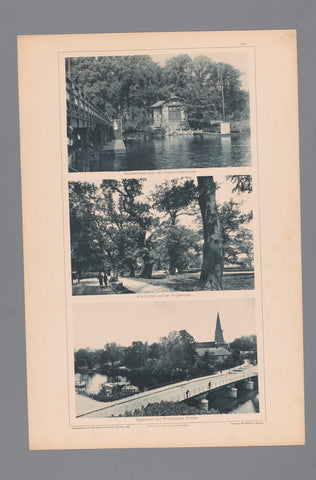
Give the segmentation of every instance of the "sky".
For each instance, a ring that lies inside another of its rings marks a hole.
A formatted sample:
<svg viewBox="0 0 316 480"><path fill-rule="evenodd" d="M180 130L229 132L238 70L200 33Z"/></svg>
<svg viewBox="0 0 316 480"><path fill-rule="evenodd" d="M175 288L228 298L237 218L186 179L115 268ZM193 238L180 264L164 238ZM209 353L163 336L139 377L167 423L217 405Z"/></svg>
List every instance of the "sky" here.
<svg viewBox="0 0 316 480"><path fill-rule="evenodd" d="M217 311L219 313L225 341L230 342L241 336L246 335L256 334L255 300L251 298L225 300L220 299L216 301L208 299L190 300L154 301L146 302L138 301L134 302L78 303L73 305L74 329L74 344L75 350L88 347L92 349L102 348L106 343L115 342L125 347L137 340L150 343L155 342L172 331L186 330L198 341L214 341Z"/></svg>

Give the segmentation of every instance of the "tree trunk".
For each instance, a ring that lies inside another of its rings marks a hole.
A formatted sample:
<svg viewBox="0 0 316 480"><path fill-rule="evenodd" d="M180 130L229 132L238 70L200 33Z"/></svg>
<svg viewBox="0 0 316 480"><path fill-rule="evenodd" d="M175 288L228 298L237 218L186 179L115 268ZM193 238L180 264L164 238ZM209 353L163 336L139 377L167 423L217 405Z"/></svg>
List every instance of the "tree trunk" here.
<svg viewBox="0 0 316 480"><path fill-rule="evenodd" d="M176 265L174 261L172 260L170 260L169 268L169 272L172 276L173 275L176 273Z"/></svg>
<svg viewBox="0 0 316 480"><path fill-rule="evenodd" d="M144 267L140 275L141 278L145 278L149 279L152 277L152 273L154 264L154 262L151 257L150 253L149 248L146 241L146 233L145 228L139 238L139 246L143 249L144 249L142 257L144 263Z"/></svg>
<svg viewBox="0 0 316 480"><path fill-rule="evenodd" d="M129 269L129 277L134 278L135 278L135 267L133 263L134 262L127 262L127 265Z"/></svg>
<svg viewBox="0 0 316 480"><path fill-rule="evenodd" d="M198 289L203 290L222 290L223 261L222 242L220 225L216 205L216 200L215 196L216 186L212 176L208 177L198 177L199 204L202 216L204 241L203 250L203 260L200 278L198 284Z"/></svg>
<svg viewBox="0 0 316 480"><path fill-rule="evenodd" d="M144 267L142 272L140 276L141 278L145 278L150 279L152 276L153 266L153 262L149 260L150 261L145 261L144 259Z"/></svg>

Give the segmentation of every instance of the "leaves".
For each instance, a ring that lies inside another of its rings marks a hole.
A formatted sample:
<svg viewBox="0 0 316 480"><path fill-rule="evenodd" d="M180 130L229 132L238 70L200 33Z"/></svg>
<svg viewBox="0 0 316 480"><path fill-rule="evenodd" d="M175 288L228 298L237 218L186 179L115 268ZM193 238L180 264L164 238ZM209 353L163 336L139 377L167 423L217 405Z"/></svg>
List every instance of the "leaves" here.
<svg viewBox="0 0 316 480"><path fill-rule="evenodd" d="M167 59L166 63L163 67L146 55L70 58L72 80L87 94L92 101L112 119L122 118L125 132L145 130L150 127L151 120L149 107L158 101L167 99L174 94L183 100L188 119L191 128L197 128L210 129L211 120L223 120L223 96L225 104L225 116L231 118L247 118L249 114L249 105L248 92L241 89L241 72L229 64L215 62L207 56L201 56L191 59L189 55L185 54Z"/></svg>
<svg viewBox="0 0 316 480"><path fill-rule="evenodd" d="M112 270L116 275L120 272L134 276L151 277L153 269L160 270L167 270L172 274L191 268L197 269L201 268L203 240L215 227L221 235L222 253L226 263L252 268L253 260L253 239L251 230L247 226L252 218L252 212L246 213L240 209L241 202L229 201L217 206L215 210L219 220L218 225L207 224L203 203L198 207L199 192L203 192L206 199L215 191L215 182L211 190L207 189L205 183L209 177L198 177L198 185L191 179L185 178L166 181L155 186L154 191L146 198L143 193L145 183L144 179L103 180L100 186L84 182L69 182L69 193L72 267L73 271L87 271ZM249 185L248 177L240 183L236 175L233 181L237 184Z"/></svg>

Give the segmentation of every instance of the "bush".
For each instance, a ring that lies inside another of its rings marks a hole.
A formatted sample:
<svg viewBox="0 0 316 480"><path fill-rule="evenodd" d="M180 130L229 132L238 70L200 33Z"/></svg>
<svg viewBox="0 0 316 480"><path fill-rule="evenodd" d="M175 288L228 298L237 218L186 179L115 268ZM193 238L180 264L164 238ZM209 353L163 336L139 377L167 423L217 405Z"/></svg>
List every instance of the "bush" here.
<svg viewBox="0 0 316 480"><path fill-rule="evenodd" d="M188 405L184 403L178 402L173 402L163 401L159 403L157 402L148 405L140 409L136 409L131 412L126 411L123 415L118 415L121 417L133 417L156 416L175 416L179 415L181 416L192 415L219 414L219 410L212 409L207 412L202 411L197 408Z"/></svg>

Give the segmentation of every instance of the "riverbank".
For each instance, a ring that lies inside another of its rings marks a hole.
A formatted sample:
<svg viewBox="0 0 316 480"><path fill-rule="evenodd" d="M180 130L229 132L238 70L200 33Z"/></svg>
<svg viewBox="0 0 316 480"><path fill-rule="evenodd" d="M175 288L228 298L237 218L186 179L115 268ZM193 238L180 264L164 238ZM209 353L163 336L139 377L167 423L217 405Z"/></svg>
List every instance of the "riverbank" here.
<svg viewBox="0 0 316 480"><path fill-rule="evenodd" d="M220 126L223 122L219 120L210 122L209 130L197 129L193 129L188 126L185 128L180 126L178 127L166 124L162 124L156 127L148 125L147 129L142 131L130 132L126 131L123 135L124 142L127 144L136 140L148 140L152 138L157 138L167 136L182 136L205 135L215 136L232 135L250 134L250 120L230 121L226 123L230 125L230 132L223 134L220 130Z"/></svg>
<svg viewBox="0 0 316 480"><path fill-rule="evenodd" d="M132 412L153 403L159 403L163 401L172 402L183 402L200 395L207 395L211 392L220 389L230 384L241 381L250 377L257 376L257 366L247 365L238 367L215 374L183 381L178 383L140 393L131 397L107 403L103 402L92 403L93 408L89 409L89 401L82 401L80 407L80 411L83 412L83 403L87 406L85 413L77 413L77 416L96 417L109 417L122 415L125 416L126 412ZM79 394L76 394L76 401L80 402L80 397L85 398Z"/></svg>

